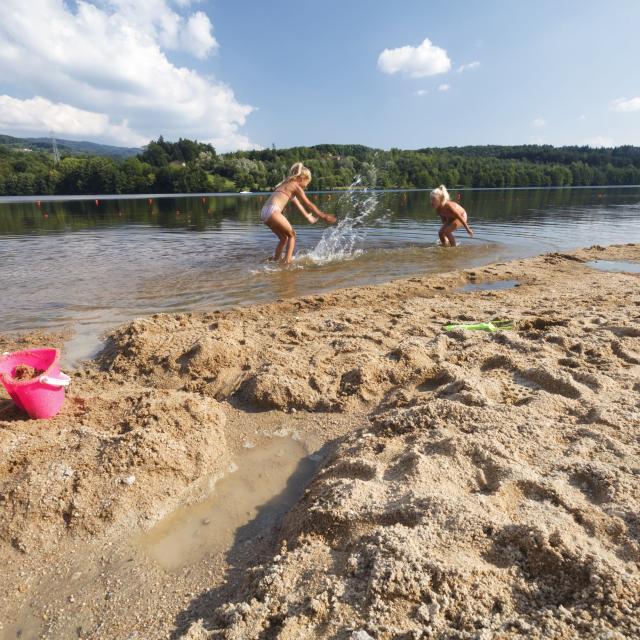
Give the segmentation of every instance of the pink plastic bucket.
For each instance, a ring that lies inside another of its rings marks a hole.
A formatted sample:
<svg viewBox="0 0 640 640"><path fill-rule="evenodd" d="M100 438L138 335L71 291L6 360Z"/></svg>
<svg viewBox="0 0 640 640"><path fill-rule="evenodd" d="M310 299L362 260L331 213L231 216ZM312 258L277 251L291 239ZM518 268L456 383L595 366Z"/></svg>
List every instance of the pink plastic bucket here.
<svg viewBox="0 0 640 640"><path fill-rule="evenodd" d="M60 350L48 348L42 348L3 354L0 358L0 380L16 405L33 419L44 419L53 417L59 412L63 404L65 395L64 389L70 383L70 378L60 371L59 364ZM16 368L20 365L26 365L44 372L33 379L20 380L15 378Z"/></svg>

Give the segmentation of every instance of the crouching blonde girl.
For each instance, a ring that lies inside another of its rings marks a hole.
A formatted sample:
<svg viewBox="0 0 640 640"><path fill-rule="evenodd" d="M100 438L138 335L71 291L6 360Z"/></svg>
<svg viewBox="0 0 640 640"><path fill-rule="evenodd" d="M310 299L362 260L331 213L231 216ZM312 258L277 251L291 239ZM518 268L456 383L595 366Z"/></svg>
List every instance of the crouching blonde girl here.
<svg viewBox="0 0 640 640"><path fill-rule="evenodd" d="M442 225L438 233L442 246L456 246L456 241L452 233L460 227L464 227L469 235L474 236L473 232L467 222L467 214L464 208L457 203L451 201L449 193L444 185L442 185L431 191L430 195L432 207L436 209L436 211L441 219Z"/></svg>

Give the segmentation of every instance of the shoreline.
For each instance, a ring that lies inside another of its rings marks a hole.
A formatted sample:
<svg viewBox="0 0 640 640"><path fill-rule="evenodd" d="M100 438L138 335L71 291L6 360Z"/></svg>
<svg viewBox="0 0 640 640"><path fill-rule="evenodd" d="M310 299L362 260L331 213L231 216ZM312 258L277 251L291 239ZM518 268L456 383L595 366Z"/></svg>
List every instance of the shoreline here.
<svg viewBox="0 0 640 640"><path fill-rule="evenodd" d="M640 632L631 586L640 584L639 494L640 456L632 426L640 424L640 300L638 275L601 272L585 266L587 259L640 260L640 245L616 245L537 257L211 313L163 314L136 320L114 331L100 357L75 373L63 412L44 427L25 420L5 402L0 406L1 560L7 569L7 583L0 591L0 619L10 621L22 602L42 603L51 562L64 573L65 559L82 549L98 558L109 543L146 529L183 501L201 477L223 475L248 438L286 428L332 450L303 497L255 555L246 550L247 583L221 584L230 560L217 557L192 579L180 575L181 595L171 602L171 586L159 587L154 595L132 591L107 601L88 598L88 604L53 598L45 623L54 639L74 616L88 620L83 637L123 637L137 629L162 637L179 630L190 638L246 638L279 629L283 637L331 637L366 629L376 640L428 629L436 637L516 637L535 628L541 637L571 637L571 633ZM515 332L442 332L445 323L482 321L500 315L515 320ZM462 284L517 279L516 288L463 293ZM561 577L575 566L586 596L575 595ZM500 598L499 609L473 587L474 581ZM596 609L605 617L589 632L582 611L594 618ZM215 597L202 598L207 580L219 585ZM537 610L532 594L543 587L548 596ZM609 585L607 604L590 586ZM0 336L1 351L13 349L17 340ZM172 582L149 566L153 581ZM532 529L540 542L520 544ZM540 461L529 441L546 452ZM630 576L623 585L615 575Z"/></svg>
<svg viewBox="0 0 640 640"><path fill-rule="evenodd" d="M242 195L261 196L270 195L272 191L252 191L247 193L241 192L205 192L183 193L151 193L129 194L92 194L58 195L10 196L0 196L0 204L49 202L107 200L132 199L148 199L212 197L225 197ZM502 187L452 187L450 192L500 191L553 190L621 189L639 188L640 184L625 184L623 185L578 185L544 186ZM380 193L422 192L430 192L432 188L396 188L382 189L361 187L343 187L330 190L307 190L308 194L341 194L350 190Z"/></svg>

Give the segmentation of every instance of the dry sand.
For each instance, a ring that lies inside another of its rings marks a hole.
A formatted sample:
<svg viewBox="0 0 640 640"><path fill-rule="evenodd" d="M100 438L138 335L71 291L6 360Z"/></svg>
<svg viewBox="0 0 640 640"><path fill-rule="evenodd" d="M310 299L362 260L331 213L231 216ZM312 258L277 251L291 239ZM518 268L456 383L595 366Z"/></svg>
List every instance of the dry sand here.
<svg viewBox="0 0 640 640"><path fill-rule="evenodd" d="M640 261L640 245L626 245L559 254L218 313L155 316L130 323L114 332L99 360L77 372L62 414L45 424L26 420L6 402L0 405L0 558L7 575L0 589L0 618L12 634L27 605L35 612L50 599L35 637L64 638L75 620L74 637L93 638L283 638L636 638L640 631L640 275L596 271L584 263L592 259ZM150 526L178 504L202 497L201 478L223 476L247 438L284 429L297 432L316 446L331 442L331 453L297 505L263 541L243 546L241 558L219 557L171 577L143 562L132 577L115 560L125 551L118 541ZM71 578L70 558L95 556L100 567L80 603L66 590L57 599L51 585ZM444 323L513 318L517 330L492 334L464 331L442 332ZM462 293L461 284L507 279L520 281L515 289ZM115 580L130 581L136 588L108 591ZM0 338L0 351L18 346L15 337ZM105 559L105 548L115 545L119 550Z"/></svg>

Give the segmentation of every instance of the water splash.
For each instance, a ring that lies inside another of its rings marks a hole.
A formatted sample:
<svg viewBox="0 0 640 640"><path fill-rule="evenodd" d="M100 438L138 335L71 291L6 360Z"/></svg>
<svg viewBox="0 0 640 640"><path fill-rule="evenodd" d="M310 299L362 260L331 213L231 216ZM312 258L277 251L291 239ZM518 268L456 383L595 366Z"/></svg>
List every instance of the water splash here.
<svg viewBox="0 0 640 640"><path fill-rule="evenodd" d="M321 265L337 261L352 259L363 253L362 243L366 235L365 221L371 219L378 206L380 194L362 187L363 181L362 176L357 176L346 192L342 194L336 206L336 212L339 222L325 230L318 244L308 252L300 255L299 260ZM375 184L375 175L373 179Z"/></svg>

